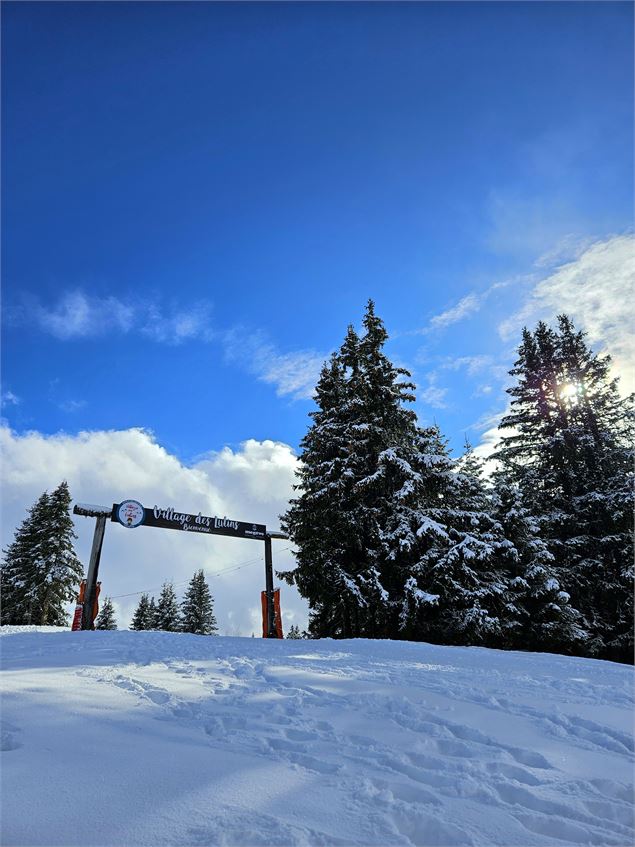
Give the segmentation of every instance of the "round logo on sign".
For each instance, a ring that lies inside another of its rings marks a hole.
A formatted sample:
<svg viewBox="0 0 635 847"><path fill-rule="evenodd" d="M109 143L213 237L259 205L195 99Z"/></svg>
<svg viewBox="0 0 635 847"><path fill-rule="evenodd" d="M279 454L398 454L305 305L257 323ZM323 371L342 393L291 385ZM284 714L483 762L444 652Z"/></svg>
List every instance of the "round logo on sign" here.
<svg viewBox="0 0 635 847"><path fill-rule="evenodd" d="M144 508L138 501L132 500L126 500L121 503L117 511L117 518L122 525L128 528L134 528L142 524L144 517Z"/></svg>

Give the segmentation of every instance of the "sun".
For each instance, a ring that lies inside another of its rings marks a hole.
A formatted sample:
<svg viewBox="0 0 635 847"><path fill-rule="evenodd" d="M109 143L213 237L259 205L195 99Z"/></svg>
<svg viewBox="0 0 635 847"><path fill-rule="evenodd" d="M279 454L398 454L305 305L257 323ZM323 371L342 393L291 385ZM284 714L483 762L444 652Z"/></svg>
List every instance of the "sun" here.
<svg viewBox="0 0 635 847"><path fill-rule="evenodd" d="M579 383L569 382L559 385L559 397L566 403L574 405L577 404L579 396L581 392L581 387Z"/></svg>

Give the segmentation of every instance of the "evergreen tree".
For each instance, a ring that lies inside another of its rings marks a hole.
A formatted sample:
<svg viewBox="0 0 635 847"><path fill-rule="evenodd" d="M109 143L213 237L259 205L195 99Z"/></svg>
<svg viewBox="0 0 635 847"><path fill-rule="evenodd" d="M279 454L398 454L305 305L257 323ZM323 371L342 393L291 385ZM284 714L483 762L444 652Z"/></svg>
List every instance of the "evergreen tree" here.
<svg viewBox="0 0 635 847"><path fill-rule="evenodd" d="M309 632L314 636L349 637L353 636L427 638L456 643L485 643L496 638L503 592L499 576L491 562L503 542L501 529L491 515L491 506L475 481L469 482L467 473L457 474L437 428L419 429L415 414L405 405L414 399L408 372L392 365L382 350L387 334L370 301L364 320L365 333L361 339L351 327L339 352L324 366L316 390L317 410L311 414L314 421L303 441L296 497L281 522L298 548L296 570L279 576L296 585L311 607Z"/></svg>
<svg viewBox="0 0 635 847"><path fill-rule="evenodd" d="M596 356L586 345L584 333L576 331L568 316L559 317L557 331L540 322L534 332L524 329L518 359L512 372L518 382L507 391L512 398L510 411L500 424L505 430L496 456L508 480L520 488L526 509L535 516L553 561L554 573L563 590L571 596L571 606L581 612L583 625L590 633L581 653L626 661L633 661L632 450L632 398L621 400L616 381L610 378L610 358Z"/></svg>
<svg viewBox="0 0 635 847"><path fill-rule="evenodd" d="M157 628L157 607L154 595L149 600L147 615L148 624L147 629L152 630Z"/></svg>
<svg viewBox="0 0 635 847"><path fill-rule="evenodd" d="M175 632L179 632L181 625L179 608L172 582L165 582L157 603L155 619L152 627L162 631Z"/></svg>
<svg viewBox="0 0 635 847"><path fill-rule="evenodd" d="M407 630L410 637L452 644L482 644L488 646L501 646L507 587L502 562L503 551L509 546L502 527L493 514L491 499L483 481L481 464L468 445L465 454L458 463L450 462L445 446L437 430L432 441L438 452L428 452L428 463L432 460L433 474L429 472L423 477L424 490L418 500L417 519L420 525L417 534L421 540L416 561L410 579L411 593L422 598L415 621Z"/></svg>
<svg viewBox="0 0 635 847"><path fill-rule="evenodd" d="M40 587L38 594L40 613L40 624L60 625L68 624L68 616L64 608L66 604L74 600L83 575L83 568L74 550L73 540L77 538L70 511L71 497L67 484L64 480L51 494L49 498L46 520L46 531L43 538L40 553L36 560L36 580Z"/></svg>
<svg viewBox="0 0 635 847"><path fill-rule="evenodd" d="M38 585L36 575L36 559L44 537L45 517L48 511L49 495L45 491L28 512L27 516L15 533L14 540L3 553L4 559L0 573L2 589L1 619L2 624L25 625L39 622L41 615L38 599Z"/></svg>
<svg viewBox="0 0 635 847"><path fill-rule="evenodd" d="M298 548L298 568L280 576L296 585L311 606L310 631L317 636L352 637L361 636L380 637L386 633L387 622L384 608L389 596L382 582L381 529L394 493L382 468L390 463L398 463L412 436L415 415L402 404L413 399L407 372L392 365L382 351L387 334L370 301L364 319L365 333L361 340L351 326L341 349L323 368L316 390L317 410L311 414L314 423L303 440L298 489L300 496L292 500L281 522Z"/></svg>
<svg viewBox="0 0 635 847"><path fill-rule="evenodd" d="M45 492L31 509L28 516L16 533L14 541L6 550L2 571L3 609L2 622L27 623L43 625L66 625L69 618L63 606L75 599L78 586L83 576L83 568L73 549L73 541L76 537L70 512L71 497L66 482L62 482L50 495Z"/></svg>
<svg viewBox="0 0 635 847"><path fill-rule="evenodd" d="M211 593L204 576L204 571L201 569L193 575L181 605L181 631L201 635L211 635L217 633L218 629L213 610L213 601Z"/></svg>
<svg viewBox="0 0 635 847"><path fill-rule="evenodd" d="M110 598L106 597L103 603L100 611L95 623L95 629L100 630L116 630L117 628L114 608Z"/></svg>
<svg viewBox="0 0 635 847"><path fill-rule="evenodd" d="M300 633L298 625L291 625L286 636L287 639L299 639L302 637Z"/></svg>
<svg viewBox="0 0 635 847"><path fill-rule="evenodd" d="M138 631L144 631L153 628L154 622L154 616L151 610L148 594L144 593L141 597L133 616L130 629Z"/></svg>
<svg viewBox="0 0 635 847"><path fill-rule="evenodd" d="M513 649L569 653L579 652L588 635L581 625L581 615L571 606L569 594L562 590L554 569L554 558L541 538L538 522L523 505L519 489L505 480L504 472L496 474L494 499L495 513L509 542L503 552L503 564L509 585L503 619L502 646Z"/></svg>

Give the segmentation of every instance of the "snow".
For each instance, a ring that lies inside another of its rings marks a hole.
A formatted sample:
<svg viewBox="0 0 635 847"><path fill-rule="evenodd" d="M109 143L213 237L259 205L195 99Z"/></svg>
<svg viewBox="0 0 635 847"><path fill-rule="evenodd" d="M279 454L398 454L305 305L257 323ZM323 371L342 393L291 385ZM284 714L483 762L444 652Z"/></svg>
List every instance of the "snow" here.
<svg viewBox="0 0 635 847"><path fill-rule="evenodd" d="M49 628L5 627L2 631L2 845L314 845L506 845L631 845L635 840L633 816L633 668L608 662L560 656L372 640L310 641L209 637L153 632L71 632Z"/></svg>
<svg viewBox="0 0 635 847"><path fill-rule="evenodd" d="M110 516L112 512L112 506L104 506L82 503L76 503L75 507L76 513L94 517L101 516Z"/></svg>

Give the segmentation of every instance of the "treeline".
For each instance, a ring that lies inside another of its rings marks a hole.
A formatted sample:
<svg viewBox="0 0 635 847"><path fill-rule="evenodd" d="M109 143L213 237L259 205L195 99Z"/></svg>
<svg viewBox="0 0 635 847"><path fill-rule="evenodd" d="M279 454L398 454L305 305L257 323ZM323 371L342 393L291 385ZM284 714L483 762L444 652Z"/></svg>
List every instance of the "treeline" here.
<svg viewBox="0 0 635 847"><path fill-rule="evenodd" d="M173 584L169 582L164 583L161 593L157 601L146 593L142 595L133 616L130 628L134 630L155 630L190 633L202 635L214 635L219 631L213 609L213 599L202 568L193 575L181 604L178 603Z"/></svg>
<svg viewBox="0 0 635 847"><path fill-rule="evenodd" d="M73 544L76 536L70 510L71 498L68 486L65 480L51 493L43 492L16 531L13 542L3 551L3 560L0 569L0 624L5 625L39 625L68 626L70 622L66 607L76 599L84 569L75 552ZM171 583L165 583L157 604L144 593L135 614L131 628L186 632L206 635L215 634L218 628L213 609L213 599L202 568L193 575L182 602L178 603ZM110 597L105 597L95 622L95 629L116 630L117 626L114 607Z"/></svg>
<svg viewBox="0 0 635 847"><path fill-rule="evenodd" d="M213 607L214 603L212 595L205 578L203 568L194 573L181 603L177 601L173 583L165 582L157 603L147 592L142 594L132 619L130 629L139 631L148 630L189 633L203 635L217 635L218 629ZM116 630L117 626L112 600L107 596L95 623L95 629Z"/></svg>
<svg viewBox="0 0 635 847"><path fill-rule="evenodd" d="M323 367L316 391L317 408L303 442L295 496L281 522L297 548L297 569L278 575L297 588L310 604L309 634L313 637L363 637L423 640L437 643L558 652L633 662L633 431L632 398L623 401L609 373L610 358L595 356L567 316L559 316L556 329L541 322L533 332L525 328L514 369L508 412L501 422L501 435L489 476L469 447L459 460L452 459L439 426L420 427L410 404L416 399L408 371L393 365L382 351L388 334L369 301L360 337L351 326L341 348Z"/></svg>
<svg viewBox="0 0 635 847"><path fill-rule="evenodd" d="M0 623L5 624L66 626L70 621L64 607L77 598L77 591L83 575L83 568L74 550L73 542L76 537L70 512L71 495L65 480L52 493L44 492L29 510L27 516L15 533L14 540L5 550L0 575L1 604L0 609Z"/></svg>

